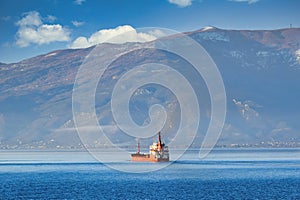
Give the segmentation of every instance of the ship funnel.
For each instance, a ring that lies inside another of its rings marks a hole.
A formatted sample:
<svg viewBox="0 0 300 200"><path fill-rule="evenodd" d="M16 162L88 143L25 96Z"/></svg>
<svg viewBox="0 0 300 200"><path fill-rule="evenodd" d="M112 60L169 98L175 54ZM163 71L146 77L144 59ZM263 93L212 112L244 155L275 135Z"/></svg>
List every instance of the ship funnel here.
<svg viewBox="0 0 300 200"><path fill-rule="evenodd" d="M158 134L158 144L160 148L162 147L161 136L160 131Z"/></svg>

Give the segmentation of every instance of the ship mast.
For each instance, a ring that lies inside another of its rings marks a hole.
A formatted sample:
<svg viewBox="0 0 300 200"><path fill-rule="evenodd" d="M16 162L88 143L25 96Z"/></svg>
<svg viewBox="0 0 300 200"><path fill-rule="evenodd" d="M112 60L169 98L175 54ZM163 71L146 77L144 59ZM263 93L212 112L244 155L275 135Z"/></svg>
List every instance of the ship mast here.
<svg viewBox="0 0 300 200"><path fill-rule="evenodd" d="M137 154L140 154L140 139L138 137L138 147Z"/></svg>

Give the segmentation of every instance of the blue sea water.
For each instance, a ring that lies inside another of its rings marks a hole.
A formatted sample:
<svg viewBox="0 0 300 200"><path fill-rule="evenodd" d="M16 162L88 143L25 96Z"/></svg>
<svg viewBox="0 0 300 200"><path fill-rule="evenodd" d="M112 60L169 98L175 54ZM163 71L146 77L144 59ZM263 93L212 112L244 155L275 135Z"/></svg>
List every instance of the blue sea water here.
<svg viewBox="0 0 300 200"><path fill-rule="evenodd" d="M229 149L214 150L206 159L201 160L197 158L197 151L190 151L181 158L167 167L157 171L145 173L125 173L110 168L106 165L93 160L87 153L79 152L0 152L0 199L300 199L300 149L241 149L237 150ZM134 163L127 160L112 165L124 165L131 169L151 167L153 165L158 165L162 163Z"/></svg>

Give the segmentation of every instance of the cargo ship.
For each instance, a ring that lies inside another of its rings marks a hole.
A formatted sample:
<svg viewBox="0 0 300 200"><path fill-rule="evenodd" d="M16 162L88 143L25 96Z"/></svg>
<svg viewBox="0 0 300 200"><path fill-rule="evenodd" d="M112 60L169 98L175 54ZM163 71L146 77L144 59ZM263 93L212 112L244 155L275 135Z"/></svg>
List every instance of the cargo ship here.
<svg viewBox="0 0 300 200"><path fill-rule="evenodd" d="M160 131L158 134L158 142L153 142L153 143L149 148L149 153L141 153L140 150L140 143L138 140L138 149L136 153L131 154L131 161L138 162L168 162L169 160L169 153L168 146L166 146L163 142L162 144L161 138Z"/></svg>

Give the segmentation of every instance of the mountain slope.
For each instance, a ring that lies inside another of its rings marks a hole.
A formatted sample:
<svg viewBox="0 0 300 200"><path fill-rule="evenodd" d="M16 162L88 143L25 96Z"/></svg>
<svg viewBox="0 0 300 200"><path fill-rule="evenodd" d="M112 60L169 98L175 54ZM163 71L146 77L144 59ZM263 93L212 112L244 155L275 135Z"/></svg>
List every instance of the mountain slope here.
<svg viewBox="0 0 300 200"><path fill-rule="evenodd" d="M286 141L290 142L299 141L300 124L296 120L300 118L299 106L300 98L299 88L300 82L300 53L300 29L260 30L255 31L239 30L224 30L213 27L186 33L202 45L208 52L216 63L222 75L227 95L228 108L226 122L219 144L246 143L251 144L265 141ZM0 64L0 141L2 146L27 148L31 146L43 148L48 147L66 146L76 148L81 146L72 121L72 89L76 74L85 57L91 52L94 47L86 49L68 50L60 50L12 64ZM139 64L160 60L161 63L172 65L194 82L199 91L207 92L203 84L197 83L202 78L193 74L188 63L171 54L150 49L137 52L125 58L121 58L112 64L111 71L104 74L104 80L103 85L97 88L96 110L100 122L106 125L112 125L113 121L110 111L110 95L102 95L111 91L114 81L111 77L118 77L129 70L128 66L135 66ZM173 132L178 126L178 103L175 96L169 91L157 86L147 86L140 89L132 99L131 107L134 120L140 124L147 123L147 110L151 104L160 103L166 106L169 114L168 124ZM112 140L118 143L133 144L126 135L117 134L115 130L109 133ZM104 52L108 50L123 49L124 45L103 44L98 47ZM200 107L209 112L209 96L204 94ZM206 126L204 125L200 130L194 145L200 146ZM204 117L203 120L206 124L210 118Z"/></svg>

